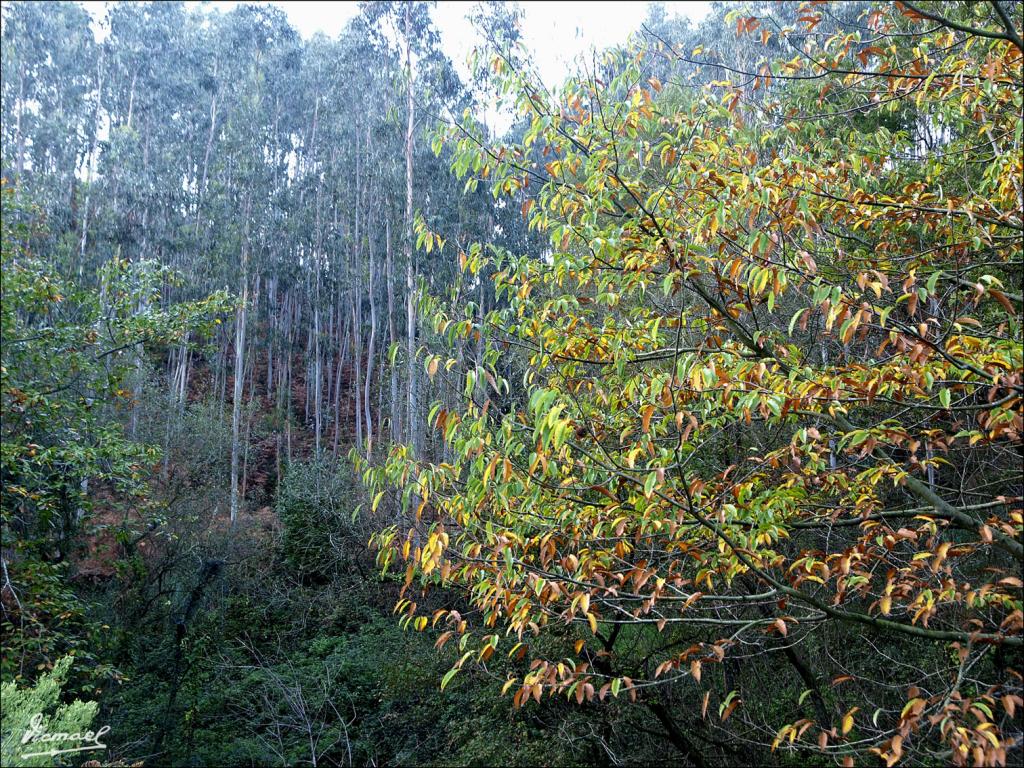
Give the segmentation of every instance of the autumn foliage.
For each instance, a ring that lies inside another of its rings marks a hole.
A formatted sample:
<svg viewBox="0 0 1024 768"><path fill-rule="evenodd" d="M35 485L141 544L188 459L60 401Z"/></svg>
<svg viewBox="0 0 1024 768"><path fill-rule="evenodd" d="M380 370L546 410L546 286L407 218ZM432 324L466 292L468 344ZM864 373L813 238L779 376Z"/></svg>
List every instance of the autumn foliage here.
<svg viewBox="0 0 1024 768"><path fill-rule="evenodd" d="M481 319L439 297L430 306L437 338L423 353L426 372L458 383L458 406L439 402L429 418L445 449L430 459L397 445L384 464L363 467L376 498L395 492L406 501L406 519L375 537L381 567L404 571L403 621L460 648L446 685L460 668L502 656L522 660L504 687L516 708L557 695L583 702L635 701L676 727L675 746L696 752L686 729L845 762L1003 764L1021 741L1022 545L1022 98L1021 23L997 4L879 4L848 27L837 27L831 5L809 2L789 27L769 15L733 14L734 34L765 48L762 64L752 69L703 50L680 50L651 32L554 93L547 90L508 51L480 58L528 124L519 144L493 144L469 123L454 123L442 135L467 186L488 185L550 239L547 253L511 254L483 244L449 252L462 265L464 289L492 280L499 307ZM463 590L473 610L422 612L421 591L433 587ZM421 231L420 244L439 245L442 234ZM780 680L794 681L798 695L783 697Z"/></svg>

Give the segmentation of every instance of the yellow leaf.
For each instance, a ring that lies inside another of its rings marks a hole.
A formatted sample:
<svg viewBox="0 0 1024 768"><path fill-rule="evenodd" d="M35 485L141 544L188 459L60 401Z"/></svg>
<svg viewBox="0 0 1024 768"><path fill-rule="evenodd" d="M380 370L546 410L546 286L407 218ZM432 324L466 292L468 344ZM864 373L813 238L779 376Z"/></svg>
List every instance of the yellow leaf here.
<svg viewBox="0 0 1024 768"><path fill-rule="evenodd" d="M842 735L847 735L854 725L854 715L859 709L859 707L852 707L844 716L842 720L841 729Z"/></svg>

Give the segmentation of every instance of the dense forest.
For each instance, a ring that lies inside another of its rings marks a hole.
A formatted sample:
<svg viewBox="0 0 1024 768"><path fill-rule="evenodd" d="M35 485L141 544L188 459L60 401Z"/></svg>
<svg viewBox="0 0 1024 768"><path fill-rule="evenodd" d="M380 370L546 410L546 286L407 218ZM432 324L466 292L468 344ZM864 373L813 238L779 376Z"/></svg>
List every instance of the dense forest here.
<svg viewBox="0 0 1024 768"><path fill-rule="evenodd" d="M716 3L698 24L653 5L627 43L580 58L557 86L541 79L516 3L465 4L477 36L464 69L443 46L432 2L364 2L339 35L302 38L278 5L110 2L98 16L74 2L6 2L2 8L2 404L0 590L3 766L763 765L1018 766L1024 758L1024 495L1022 3L917 1Z"/></svg>

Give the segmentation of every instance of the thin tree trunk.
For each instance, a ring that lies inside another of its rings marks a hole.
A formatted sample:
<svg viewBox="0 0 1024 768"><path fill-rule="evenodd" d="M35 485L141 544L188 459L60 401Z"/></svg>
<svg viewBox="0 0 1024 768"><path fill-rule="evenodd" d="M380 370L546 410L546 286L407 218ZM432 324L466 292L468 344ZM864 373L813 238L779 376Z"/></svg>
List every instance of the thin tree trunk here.
<svg viewBox="0 0 1024 768"><path fill-rule="evenodd" d="M220 87L215 85L215 90L211 98L210 117L210 128L204 154L202 178L197 194L196 203L196 215L195 234L198 238L201 215L201 204L207 184L210 155L215 134L217 103ZM219 62L215 62L213 77L216 81Z"/></svg>
<svg viewBox="0 0 1024 768"><path fill-rule="evenodd" d="M385 217L386 249L386 276L389 349L398 343L395 321L394 291L393 276L393 264L390 229L390 215ZM398 367L392 363L390 367L390 397L391 417L390 432L392 441L396 441L400 438L401 430L400 407L398 389Z"/></svg>
<svg viewBox="0 0 1024 768"><path fill-rule="evenodd" d="M232 421L230 521L233 528L236 521L239 509L239 470L240 428L242 393L244 378L245 347L248 297L248 276L244 273L242 302L238 310L236 322L235 354Z"/></svg>
<svg viewBox="0 0 1024 768"><path fill-rule="evenodd" d="M367 349L366 361L367 365L363 398L366 441L366 453L368 459L372 456L372 446L374 434L371 399L371 390L374 366L377 322L375 290L376 268L374 249L372 239L368 236L366 252L369 272L368 283L368 292L370 303L370 331ZM371 137L369 124L366 129L365 148L369 150ZM369 210L367 206L366 211L367 218L366 231L370 231Z"/></svg>
<svg viewBox="0 0 1024 768"><path fill-rule="evenodd" d="M279 488L282 480L281 474L281 433L278 431L275 435L275 488Z"/></svg>
<svg viewBox="0 0 1024 768"><path fill-rule="evenodd" d="M418 436L416 390L415 334L416 328L414 287L413 242L413 133L414 121L413 76L411 62L411 6L407 3L404 8L407 93L406 160L405 254L406 258L406 314L407 330L406 347L408 381L407 382L407 421L411 448L414 456L418 453Z"/></svg>
<svg viewBox="0 0 1024 768"><path fill-rule="evenodd" d="M361 338L360 298L357 289L356 298L352 303L352 318L353 322L352 347L354 358L354 380L353 384L356 446L362 445L363 437L362 408L361 388L360 384L362 377L361 369L362 365Z"/></svg>
<svg viewBox="0 0 1024 768"><path fill-rule="evenodd" d="M352 346L354 358L354 380L353 385L356 446L361 446L363 441L362 374L362 329L361 262L362 244L361 217L365 171L363 158L359 151L359 133L357 129L355 141L356 171L355 182L355 197L353 234L354 246L352 256L352 271L354 283L352 294L352 317L353 323ZM368 146L364 146L363 152L368 152Z"/></svg>
<svg viewBox="0 0 1024 768"><path fill-rule="evenodd" d="M333 455L336 459L338 454L340 423L342 376L347 354L349 335L349 318L346 316L343 330L339 322L339 329L340 335L338 341L339 349L334 398L334 426ZM340 316L340 295L338 311Z"/></svg>
<svg viewBox="0 0 1024 768"><path fill-rule="evenodd" d="M97 147L102 99L104 48L101 49L97 65L97 100L93 118L93 134L91 146L86 162L86 187L81 234L79 249L79 262L78 266L79 276L83 274L88 231L93 167ZM21 157L19 151L19 177ZM20 129L20 112L19 114L19 131Z"/></svg>
<svg viewBox="0 0 1024 768"><path fill-rule="evenodd" d="M135 92L136 82L137 84L138 69L133 73L132 82L130 87L128 113L126 123L126 127L130 130L132 123Z"/></svg>
<svg viewBox="0 0 1024 768"><path fill-rule="evenodd" d="M221 331L220 338L221 342L218 352L217 374L218 402L218 413L220 418L223 418L226 401L226 386L228 363L229 338L226 331Z"/></svg>
<svg viewBox="0 0 1024 768"><path fill-rule="evenodd" d="M318 286L316 298L317 306L314 307L314 394L314 420L315 442L315 457L319 460L321 453L321 447L322 381L320 335L319 288Z"/></svg>
<svg viewBox="0 0 1024 768"><path fill-rule="evenodd" d="M277 316L278 309L276 292L277 280L276 276L271 276L268 281L267 312L267 327L268 331L267 342L266 395L268 408L273 406L273 386L274 380L273 355L275 342L277 335Z"/></svg>
<svg viewBox="0 0 1024 768"><path fill-rule="evenodd" d="M15 177L20 182L24 169L25 141L25 134L23 130L23 117L25 109L25 101L24 92L26 72L24 62L19 77L19 91L15 133L16 158L15 163Z"/></svg>
<svg viewBox="0 0 1024 768"><path fill-rule="evenodd" d="M304 381L304 408L303 423L308 427L310 423L310 409L312 381L311 368L311 354L313 343L313 331L311 326L307 331L306 336L306 343L304 353L304 358L306 370Z"/></svg>
<svg viewBox="0 0 1024 768"><path fill-rule="evenodd" d="M170 350L168 365L168 405L165 422L165 434L161 476L162 480L166 483L169 478L170 443L172 424L176 410L175 403L177 392L177 367L175 349Z"/></svg>
<svg viewBox="0 0 1024 768"><path fill-rule="evenodd" d="M371 247L369 257L369 287L368 291L370 300L370 332L367 350L367 366L363 400L365 416L366 434L367 441L366 452L368 458L372 455L373 425L371 410L371 387L375 357L376 328L377 322L374 284L375 278L375 262Z"/></svg>
<svg viewBox="0 0 1024 768"><path fill-rule="evenodd" d="M383 400L384 402L384 388L381 383L378 375L377 398L377 405L376 409L377 417L376 421L377 427L377 441L382 444L385 438L384 431ZM386 358L386 350L382 346L378 354L377 367L379 371L383 371L387 363Z"/></svg>
<svg viewBox="0 0 1024 768"><path fill-rule="evenodd" d="M244 232L242 246L242 270L243 290L241 303L238 310L236 324L235 355L232 422L231 477L230 522L233 529L236 522L239 509L239 447L242 389L244 383L246 327L249 296L248 265L248 222L250 211L250 200L247 199L244 211Z"/></svg>

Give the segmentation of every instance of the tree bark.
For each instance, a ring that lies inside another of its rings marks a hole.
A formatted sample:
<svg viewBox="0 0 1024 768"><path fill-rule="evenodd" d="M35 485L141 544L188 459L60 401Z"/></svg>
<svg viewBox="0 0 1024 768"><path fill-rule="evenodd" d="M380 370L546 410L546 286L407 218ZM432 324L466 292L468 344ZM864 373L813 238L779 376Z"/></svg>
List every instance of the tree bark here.
<svg viewBox="0 0 1024 768"><path fill-rule="evenodd" d="M199 233L201 204L207 183L210 154L212 148L215 132L219 86L215 86L215 90L211 98L210 117L210 126L204 155L202 176L196 199L196 213L195 234L197 238ZM215 62L213 76L216 81L219 62Z"/></svg>
<svg viewBox="0 0 1024 768"><path fill-rule="evenodd" d="M237 312L236 327L232 422L231 479L230 512L230 522L232 529L236 522L239 509L239 448L242 390L244 381L246 328L249 295L248 274L248 222L250 210L250 202L248 198L244 210L245 221L242 248L242 272L243 290L241 303Z"/></svg>
<svg viewBox="0 0 1024 768"><path fill-rule="evenodd" d="M88 228L94 158L97 150L100 116L102 108L103 71L104 49L101 49L97 65L97 100L93 118L93 136L90 150L86 160L86 178L85 195L79 252L79 262L78 266L79 276L83 275ZM18 176L21 176L21 147L19 147L18 166ZM20 130L20 111L19 113L19 132Z"/></svg>
<svg viewBox="0 0 1024 768"><path fill-rule="evenodd" d="M386 275L388 332L389 349L398 343L395 321L395 316L392 251L390 228L390 216L386 216L385 221L386 248L385 269ZM401 425L399 396L398 389L398 367L391 363L390 368L390 398L391 414L390 433L392 441L397 441L401 434Z"/></svg>
<svg viewBox="0 0 1024 768"><path fill-rule="evenodd" d="M697 768L705 768L706 764L698 748L685 734L670 715L665 705L659 701L650 701L646 706L663 727L669 740L686 759Z"/></svg>
<svg viewBox="0 0 1024 768"><path fill-rule="evenodd" d="M414 121L413 76L411 61L411 6L407 3L404 7L406 72L407 78L407 117L405 153L406 165L405 249L406 263L406 315L407 399L407 414L408 436L413 455L418 454L418 426L417 421L415 339L416 326L414 285L413 242L413 133Z"/></svg>
<svg viewBox="0 0 1024 768"><path fill-rule="evenodd" d="M375 360L375 349L377 320L374 282L376 273L374 255L371 247L369 254L369 286L368 290L370 302L370 329L367 350L367 364L363 400L366 430L366 454L368 459L372 456L373 424L371 413L371 390L373 371Z"/></svg>

